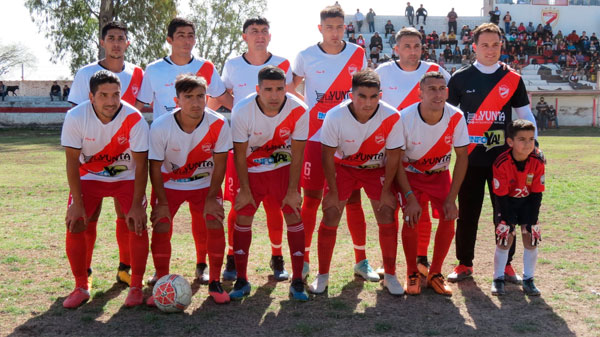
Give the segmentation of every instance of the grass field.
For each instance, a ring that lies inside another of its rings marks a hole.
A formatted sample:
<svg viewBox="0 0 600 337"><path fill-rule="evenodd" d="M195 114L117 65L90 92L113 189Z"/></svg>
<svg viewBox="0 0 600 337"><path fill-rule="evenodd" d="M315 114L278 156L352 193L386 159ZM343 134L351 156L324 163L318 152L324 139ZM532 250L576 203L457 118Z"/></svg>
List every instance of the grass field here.
<svg viewBox="0 0 600 337"><path fill-rule="evenodd" d="M490 295L494 246L489 203L486 199L477 243L474 278L452 286L455 294L450 298L443 297L426 288L420 296L391 297L378 283L367 283L351 275L354 262L351 241L344 222L341 227L332 265L332 277L327 295L312 297L309 303L297 303L288 298L288 282L276 283L269 275L270 250L262 210L255 222L249 269L253 292L244 302L220 306L208 299L206 286L193 284L194 294L192 305L182 314L168 314L143 306L131 309L121 307L128 290L114 282L118 261L111 199L105 201L99 224L93 266L95 275L91 301L75 311L62 309L62 301L74 286L64 248L64 217L68 190L64 168L64 153L59 144L59 131L21 130L0 130L0 324L0 335L22 336L53 335L199 335L222 336L280 335L295 336L412 335L416 336L481 335L600 336L600 225L600 129L564 129L545 132L540 142L548 160L546 187L540 221L543 227L536 282L543 295L538 298L525 297L518 286L507 285L508 295L498 298ZM176 218L171 272L183 275L192 283L195 260L187 207L183 207ZM367 253L374 266L381 260L374 216L368 216L369 230ZM453 245L444 266L444 274L449 273L455 262ZM399 245L398 258L398 275L405 276L404 256ZM522 271L522 246L518 246L514 264L517 271ZM317 264L313 253L312 274L308 281L313 279ZM147 276L153 273L152 260L148 259ZM290 271L289 254L284 244L284 254Z"/></svg>

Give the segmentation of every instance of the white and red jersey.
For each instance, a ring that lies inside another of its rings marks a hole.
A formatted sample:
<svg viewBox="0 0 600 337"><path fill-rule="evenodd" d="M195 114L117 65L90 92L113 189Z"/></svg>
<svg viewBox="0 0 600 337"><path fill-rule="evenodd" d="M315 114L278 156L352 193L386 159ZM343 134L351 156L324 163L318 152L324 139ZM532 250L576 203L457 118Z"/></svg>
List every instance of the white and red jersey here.
<svg viewBox="0 0 600 337"><path fill-rule="evenodd" d="M189 73L204 77L208 85L207 94L213 97L218 97L224 94L226 90L224 85L217 71L212 63L206 59L192 57L189 63L184 65L177 65L171 61L170 57L165 57L150 64L146 67L146 71L141 89L138 95L137 100L147 104L153 103L153 119L155 120L162 115L172 111L177 107L174 99L176 95L175 85L176 77L181 74Z"/></svg>
<svg viewBox="0 0 600 337"><path fill-rule="evenodd" d="M320 142L320 136L319 132L328 111L348 98L348 94L351 90L352 74L359 70L365 69L367 65L364 48L351 43L347 43L339 54L328 54L317 44L302 51L297 55L293 67L293 73L305 78L305 88L304 93L305 101L309 108L309 141Z"/></svg>
<svg viewBox="0 0 600 337"><path fill-rule="evenodd" d="M447 83L450 79L450 74L442 67L437 64L423 61L420 61L419 65L415 71L404 71L396 61L390 61L381 65L375 70L380 76L382 95L382 100L390 104L400 111L405 108L415 103L420 101L419 96L420 81L424 73L436 71L441 72Z"/></svg>
<svg viewBox="0 0 600 337"><path fill-rule="evenodd" d="M148 138L149 128L147 123L140 112L128 103L121 101L122 105L113 120L106 124L102 123L98 118L90 101L85 101L67 112L62 129L61 140L61 146L81 149L80 160L80 176L82 180L94 180L108 182L135 180L135 162L132 156L132 152L148 152Z"/></svg>
<svg viewBox="0 0 600 337"><path fill-rule="evenodd" d="M195 130L191 133L184 132L179 125L175 117L179 109L162 116L153 122L150 130L149 153L149 159L163 162L161 169L165 188L180 190L192 190L210 187L214 166L213 153L226 153L232 148L231 133L228 123L224 116L205 107L204 117Z"/></svg>
<svg viewBox="0 0 600 337"><path fill-rule="evenodd" d="M123 68L119 73L114 73L119 79L121 83L121 99L134 106L142 84L144 73L142 68L128 62L124 62ZM95 73L101 70L108 70L98 62L94 62L87 65L78 70L72 83L67 101L76 105L81 103L89 99L90 87L89 85L90 79Z"/></svg>
<svg viewBox="0 0 600 337"><path fill-rule="evenodd" d="M326 146L338 148L335 154L335 162L342 165L359 168L371 169L384 167L386 162L385 149L391 150L404 147L403 124L400 113L387 103L380 101L374 115L365 123L360 123L350 109L351 100L346 100L328 112L321 131L321 143Z"/></svg>
<svg viewBox="0 0 600 337"><path fill-rule="evenodd" d="M257 102L258 96L256 93L245 98L233 108L231 119L232 127L232 136L233 142L240 143L249 142L246 155L248 171L253 173L271 171L287 165L291 164L291 140L306 141L308 133L308 115L306 105L298 98L286 92L286 99L282 108L276 116L268 117L262 111Z"/></svg>
<svg viewBox="0 0 600 337"><path fill-rule="evenodd" d="M427 124L421 116L419 109L421 103L416 103L401 111L406 145L404 158L402 160L404 167L408 172L419 173L427 173L438 172L448 170L450 163L452 151L453 147L461 147L469 145L469 138L468 131L465 119L461 110L447 103L445 105L443 115L439 122L434 125Z"/></svg>
<svg viewBox="0 0 600 337"><path fill-rule="evenodd" d="M508 149L497 158L493 165L493 192L498 196L508 196L514 198L524 198L530 195L530 193L540 193L545 191L545 161L536 148L528 157L524 165L523 170L519 170L515 161L512 155L512 149Z"/></svg>
<svg viewBox="0 0 600 337"><path fill-rule="evenodd" d="M233 104L235 105L249 95L256 92L256 87L258 83L258 74L261 69L268 65L276 66L283 70L286 74L286 85L292 83L293 76L291 70L290 63L287 59L272 54L263 65L253 65L249 63L243 55L227 60L224 66L222 77L225 87L233 92L234 101Z"/></svg>

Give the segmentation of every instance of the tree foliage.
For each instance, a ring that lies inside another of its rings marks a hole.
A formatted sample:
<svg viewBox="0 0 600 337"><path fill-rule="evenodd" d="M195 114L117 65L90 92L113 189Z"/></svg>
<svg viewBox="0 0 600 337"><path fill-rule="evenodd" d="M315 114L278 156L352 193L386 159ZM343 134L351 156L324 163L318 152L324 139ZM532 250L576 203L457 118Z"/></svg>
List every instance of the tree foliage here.
<svg viewBox="0 0 600 337"><path fill-rule="evenodd" d="M26 6L32 15L32 19L51 42L50 48L53 54L52 61L70 59L70 68L73 73L82 66L99 58L103 55L99 47L100 34L101 26L110 20L119 20L127 24L129 32L128 36L131 43L126 55L128 61L143 66L157 58L164 56L167 52L165 47L166 29L168 23L176 14L177 0L30 0L26 0Z"/></svg>
<svg viewBox="0 0 600 337"><path fill-rule="evenodd" d="M245 20L251 17L258 16L262 16L266 8L266 0L190 0L191 15L191 19L196 25L197 47L199 55L213 62L219 71L222 72L224 64L228 57L235 53L240 53L242 49L242 27Z"/></svg>
<svg viewBox="0 0 600 337"><path fill-rule="evenodd" d="M30 52L28 48L22 45L16 44L10 44L4 45L0 44L0 76L6 74L10 69L14 67L22 64L30 66L34 65L36 60L35 56Z"/></svg>

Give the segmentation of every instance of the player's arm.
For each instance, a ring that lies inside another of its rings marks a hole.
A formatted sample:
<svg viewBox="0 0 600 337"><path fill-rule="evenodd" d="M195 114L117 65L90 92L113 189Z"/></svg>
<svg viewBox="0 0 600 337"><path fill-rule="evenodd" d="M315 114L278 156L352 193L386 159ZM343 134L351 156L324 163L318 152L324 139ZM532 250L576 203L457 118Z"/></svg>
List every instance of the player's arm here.
<svg viewBox="0 0 600 337"><path fill-rule="evenodd" d="M532 122L536 128L535 131L535 138L537 139L538 137L537 126L535 117L528 103L527 105L519 107L514 108L515 111L519 119L524 119Z"/></svg>
<svg viewBox="0 0 600 337"><path fill-rule="evenodd" d="M80 176L79 169L80 166L79 157L82 150L65 146L66 160L66 173L72 199L70 206L68 207L65 220L67 228L71 233L75 228L75 226L79 219L83 218L85 224L87 225L87 218L83 202Z"/></svg>
<svg viewBox="0 0 600 337"><path fill-rule="evenodd" d="M306 141L302 141L291 139L291 153L292 159L290 167L290 172L287 192L282 202L282 208L286 205L293 209L296 216L300 219L300 215L302 199L298 188L303 161L303 157Z"/></svg>
<svg viewBox="0 0 600 337"><path fill-rule="evenodd" d="M418 222L422 211L418 201L412 190L409 182L403 165L399 165L396 175L396 181L400 189L400 191L405 198L407 204L406 205L403 211L404 215L404 220L412 229ZM400 158L404 158L404 150L400 150Z"/></svg>
<svg viewBox="0 0 600 337"><path fill-rule="evenodd" d="M248 146L248 141L244 142L234 142L234 159L235 165L237 172L240 185L240 189L236 197L235 204L235 210L238 211L246 206L246 205L251 204L256 208L256 204L254 200L250 189L248 173L246 159L246 154Z"/></svg>
<svg viewBox="0 0 600 337"><path fill-rule="evenodd" d="M461 147L455 147L456 160L452 176L452 181L449 193L444 203L443 208L446 220L455 220L458 216L458 209L456 205L456 199L465 176L468 164L468 146L463 146Z"/></svg>
<svg viewBox="0 0 600 337"><path fill-rule="evenodd" d="M169 220L169 224L171 220L172 220L168 204L168 201L164 187L164 183L161 170L162 165L164 161L154 160L152 158L149 162L150 180L152 185L152 189L156 198L156 204L152 206L151 216L150 219L153 227L160 223L160 220L165 218Z"/></svg>
<svg viewBox="0 0 600 337"><path fill-rule="evenodd" d="M222 224L224 217L224 209L222 203L218 199L221 194L221 187L224 179L226 168L227 158L228 152L222 153L213 153L213 159L214 165L209 190L205 201L204 214L205 219L209 215L217 219Z"/></svg>
<svg viewBox="0 0 600 337"><path fill-rule="evenodd" d="M290 92L303 100L304 100L304 96L296 91L296 90L300 84L301 84L304 79L304 77L302 76L300 76L294 73L292 82L288 87L290 88L286 90L289 92Z"/></svg>
<svg viewBox="0 0 600 337"><path fill-rule="evenodd" d="M378 210L381 210L383 206L387 206L395 210L397 205L397 201L392 191L393 182L397 173L398 168L400 160L400 154L402 150L403 149L399 148L395 149L386 149L386 159L384 180Z"/></svg>
<svg viewBox="0 0 600 337"><path fill-rule="evenodd" d="M328 190L327 194L324 196L323 200L322 209L325 210L329 208L335 207L340 214L343 210L341 206L338 194L338 190L336 180L336 174L334 158L335 153L338 148L322 144L322 164L325 178L327 182Z"/></svg>
<svg viewBox="0 0 600 337"><path fill-rule="evenodd" d="M291 83L286 85L286 92L290 93L294 95L302 100L304 100L304 96L297 91L296 89L297 85L295 85L293 81Z"/></svg>
<svg viewBox="0 0 600 337"><path fill-rule="evenodd" d="M132 225L134 230L137 235L141 235L146 228L147 216L144 205L144 198L148 177L148 151L140 152L132 152L132 156L136 166L135 171L134 189L132 203L130 210L126 217L128 225Z"/></svg>
<svg viewBox="0 0 600 337"><path fill-rule="evenodd" d="M211 109L216 111L218 109L222 106L223 106L230 110L233 108L233 97L227 90L223 92L223 94L217 97L209 97L208 103L207 106Z"/></svg>
<svg viewBox="0 0 600 337"><path fill-rule="evenodd" d="M139 111L141 112L144 107L147 104L138 100L136 100L135 104L135 108Z"/></svg>

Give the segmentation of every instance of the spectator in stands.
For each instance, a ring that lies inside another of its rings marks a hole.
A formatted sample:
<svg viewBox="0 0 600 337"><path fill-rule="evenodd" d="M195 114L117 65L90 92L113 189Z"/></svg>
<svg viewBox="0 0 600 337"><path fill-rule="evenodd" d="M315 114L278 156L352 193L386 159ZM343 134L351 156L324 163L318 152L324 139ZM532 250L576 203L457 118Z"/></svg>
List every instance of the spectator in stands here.
<svg viewBox="0 0 600 337"><path fill-rule="evenodd" d="M590 42L589 38L586 34L586 31L583 31L581 36L579 38L579 50L583 50L585 51L589 50L589 46Z"/></svg>
<svg viewBox="0 0 600 337"><path fill-rule="evenodd" d="M65 84L62 89L62 100L65 101L66 101L68 96L69 96L70 91L70 87L66 84Z"/></svg>
<svg viewBox="0 0 600 337"><path fill-rule="evenodd" d="M366 44L363 36L361 35L363 34L359 34L356 40L356 44L357 44L362 47L365 48L366 48Z"/></svg>
<svg viewBox="0 0 600 337"><path fill-rule="evenodd" d="M590 43L591 45L595 45L597 46L599 42L598 38L597 37L595 31L590 37Z"/></svg>
<svg viewBox="0 0 600 337"><path fill-rule="evenodd" d="M508 10L503 18L504 25L504 29L505 33L507 33L509 32L509 28L512 21L512 18L509 11Z"/></svg>
<svg viewBox="0 0 600 337"><path fill-rule="evenodd" d="M554 57L554 53L551 46L544 46L544 50L543 54L545 62L548 63L554 62L553 61Z"/></svg>
<svg viewBox="0 0 600 337"><path fill-rule="evenodd" d="M561 68L565 68L567 64L567 56L565 52L564 51L559 55L558 59L558 63Z"/></svg>
<svg viewBox="0 0 600 337"><path fill-rule="evenodd" d="M528 56L525 50L524 46L520 46L518 51L517 56L519 63L519 64L524 65L528 63Z"/></svg>
<svg viewBox="0 0 600 337"><path fill-rule="evenodd" d="M385 37L386 39L388 34L392 34L393 37L394 27L394 26L391 21L392 20L388 20L385 26L384 25L385 31Z"/></svg>
<svg viewBox="0 0 600 337"><path fill-rule="evenodd" d="M426 45L425 41L426 37L425 31L423 26L420 26L419 32L420 32L423 39L422 42L423 45Z"/></svg>
<svg viewBox="0 0 600 337"><path fill-rule="evenodd" d="M457 64L461 62L462 57L460 47L457 45L456 44L452 54L453 58L452 63Z"/></svg>
<svg viewBox="0 0 600 337"><path fill-rule="evenodd" d="M490 22L494 23L494 24L498 25L499 23L501 12L497 6L496 5L495 9L489 12L490 18Z"/></svg>
<svg viewBox="0 0 600 337"><path fill-rule="evenodd" d="M392 31L390 37L388 41L389 44L392 49L393 52L394 50L393 46L394 47L396 43L396 32L394 31Z"/></svg>
<svg viewBox="0 0 600 337"><path fill-rule="evenodd" d="M55 96L58 100L61 100L61 89L60 85L58 85L57 81L54 81L52 87L51 85L50 95L51 101L53 101Z"/></svg>
<svg viewBox="0 0 600 337"><path fill-rule="evenodd" d="M381 49L376 45L372 45L370 49L370 56L369 56L375 66L379 61L380 53Z"/></svg>
<svg viewBox="0 0 600 337"><path fill-rule="evenodd" d="M353 23L351 22L349 22L346 29L348 39L350 36L350 34L354 34L355 33L355 29Z"/></svg>
<svg viewBox="0 0 600 337"><path fill-rule="evenodd" d="M574 55L573 56L573 52L569 52L569 53L567 56L567 67L570 68L575 69L577 66L577 61Z"/></svg>
<svg viewBox="0 0 600 337"><path fill-rule="evenodd" d="M457 70L455 66L453 66L450 71L451 76L453 74L455 74L453 73L457 71L455 70Z"/></svg>
<svg viewBox="0 0 600 337"><path fill-rule="evenodd" d="M383 42L381 37L378 32L375 32L370 41L369 49L372 49L373 46L377 46L381 51L383 48Z"/></svg>
<svg viewBox="0 0 600 337"><path fill-rule="evenodd" d="M578 83L579 79L578 73L577 70L574 70L569 77L569 82L570 86L574 89L579 89L581 86L582 85Z"/></svg>
<svg viewBox="0 0 600 337"><path fill-rule="evenodd" d="M541 37L538 37L537 41L536 42L536 54L538 55L542 55L543 47L543 41Z"/></svg>
<svg viewBox="0 0 600 337"><path fill-rule="evenodd" d="M407 6L405 10L405 15L408 19L408 21L409 25L414 26L413 24L414 16L414 8L415 7L411 6L410 2L407 2Z"/></svg>
<svg viewBox="0 0 600 337"><path fill-rule="evenodd" d="M526 33L526 28L523 23L522 21L517 28L517 31L520 33Z"/></svg>
<svg viewBox="0 0 600 337"><path fill-rule="evenodd" d="M439 48L439 36L436 31L437 30L432 30L434 31L430 34L431 40L432 45L433 43L434 48Z"/></svg>
<svg viewBox="0 0 600 337"><path fill-rule="evenodd" d="M454 32L450 32L448 35L448 43L451 47L453 45L457 46L458 44L457 40L456 35Z"/></svg>
<svg viewBox="0 0 600 337"><path fill-rule="evenodd" d="M356 40L355 35L353 32L349 38L348 37L348 42L354 43L357 44L357 38Z"/></svg>
<svg viewBox="0 0 600 337"><path fill-rule="evenodd" d="M362 26L363 24L364 16L363 12L362 14L358 8L354 16L355 20L357 24L358 33L362 32L361 31Z"/></svg>
<svg viewBox="0 0 600 337"><path fill-rule="evenodd" d="M545 129L547 129L547 115L549 106L548 105L545 101L543 96L541 96L539 101L536 105L537 114L536 118L536 122L538 126L538 130L541 131Z"/></svg>
<svg viewBox="0 0 600 337"><path fill-rule="evenodd" d="M544 32L544 28L543 28L542 24L538 24L538 26L536 28L536 34L537 32L539 36L542 36Z"/></svg>
<svg viewBox="0 0 600 337"><path fill-rule="evenodd" d="M376 67L373 63L371 59L366 60L368 61L367 66L369 69L373 69L373 71Z"/></svg>
<svg viewBox="0 0 600 337"><path fill-rule="evenodd" d="M531 36L535 31L535 27L534 27L532 22L529 22L528 27L527 25L526 30L527 34Z"/></svg>
<svg viewBox="0 0 600 337"><path fill-rule="evenodd" d="M579 43L579 37L576 32L576 30L573 30L572 33L569 34L566 39L568 41L566 42L570 42L574 45L575 45Z"/></svg>
<svg viewBox="0 0 600 337"><path fill-rule="evenodd" d="M582 52L580 51L578 51L575 57L578 66L584 66L585 62L585 58Z"/></svg>
<svg viewBox="0 0 600 337"><path fill-rule="evenodd" d="M553 105L550 105L548 109L548 121L553 122L554 125L556 129L559 129L558 116L557 112Z"/></svg>
<svg viewBox="0 0 600 337"><path fill-rule="evenodd" d="M3 81L0 81L0 92L1 100L4 101L7 94L6 85L4 85Z"/></svg>
<svg viewBox="0 0 600 337"><path fill-rule="evenodd" d="M557 41L556 43L558 43L558 41L561 41L564 39L563 35L561 30L558 30L557 34L554 37L555 41Z"/></svg>
<svg viewBox="0 0 600 337"><path fill-rule="evenodd" d="M446 45L446 47L443 52L443 56L444 56L445 63L452 63L453 52L452 51L451 47L448 45Z"/></svg>
<svg viewBox="0 0 600 337"><path fill-rule="evenodd" d="M375 32L375 27L374 23L376 14L373 10L374 9L370 8L369 11L366 16L366 20L368 24L369 31L370 33Z"/></svg>
<svg viewBox="0 0 600 337"><path fill-rule="evenodd" d="M552 27L548 21L544 27L543 26L544 34L547 36L552 36Z"/></svg>
<svg viewBox="0 0 600 337"><path fill-rule="evenodd" d="M516 26L516 22L512 21L511 26L510 25L508 33L513 34L518 35L518 27Z"/></svg>
<svg viewBox="0 0 600 337"><path fill-rule="evenodd" d="M450 12L447 14L448 26L448 32L457 32L457 18L458 18L457 14L454 9L453 7Z"/></svg>
<svg viewBox="0 0 600 337"><path fill-rule="evenodd" d="M416 14L416 23L418 26L419 22L419 17L423 17L423 24L426 25L426 21L427 17L428 14L426 9L423 6L423 4L420 4L420 7L417 9Z"/></svg>
<svg viewBox="0 0 600 337"><path fill-rule="evenodd" d="M462 55L464 59L465 57L470 60L471 52L470 45L466 44L462 50Z"/></svg>
<svg viewBox="0 0 600 337"><path fill-rule="evenodd" d="M575 44L572 42L568 42L567 47L567 51L570 52L575 52L576 50Z"/></svg>
<svg viewBox="0 0 600 337"><path fill-rule="evenodd" d="M439 37L439 44L440 48L443 48L443 46L448 45L448 38L446 34L446 32L442 32L440 36Z"/></svg>

